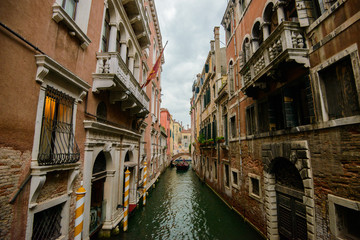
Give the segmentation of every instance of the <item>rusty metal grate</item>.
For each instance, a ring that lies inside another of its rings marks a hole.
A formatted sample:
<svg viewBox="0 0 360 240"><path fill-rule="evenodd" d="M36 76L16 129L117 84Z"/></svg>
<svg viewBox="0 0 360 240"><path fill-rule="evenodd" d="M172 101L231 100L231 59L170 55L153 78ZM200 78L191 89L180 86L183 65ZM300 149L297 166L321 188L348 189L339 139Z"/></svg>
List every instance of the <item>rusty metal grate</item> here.
<svg viewBox="0 0 360 240"><path fill-rule="evenodd" d="M49 86L47 86L45 99L41 133L40 145L38 157L38 161L39 165L49 165L75 163L80 159L80 152L75 140L73 132L73 114L74 98L71 97Z"/></svg>
<svg viewBox="0 0 360 240"><path fill-rule="evenodd" d="M37 213L34 216L33 232L32 239L35 240L47 240L56 239L61 236L61 213L63 206L63 204L61 204L45 210Z"/></svg>

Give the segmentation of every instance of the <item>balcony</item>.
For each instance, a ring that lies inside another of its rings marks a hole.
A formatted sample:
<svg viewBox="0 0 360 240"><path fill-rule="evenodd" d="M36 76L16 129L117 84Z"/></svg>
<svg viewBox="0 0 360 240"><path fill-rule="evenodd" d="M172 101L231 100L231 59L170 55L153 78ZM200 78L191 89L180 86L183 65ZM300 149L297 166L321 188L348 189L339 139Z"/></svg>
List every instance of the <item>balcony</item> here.
<svg viewBox="0 0 360 240"><path fill-rule="evenodd" d="M293 22L282 22L260 46L257 50L243 66L240 71L243 81L243 86L242 90L247 94L250 88L258 87L263 88L267 85L263 76L269 76L276 70L280 63L294 61L307 67L309 66L308 49L304 42L303 32L300 27L299 23Z"/></svg>
<svg viewBox="0 0 360 240"><path fill-rule="evenodd" d="M132 28L141 48L147 48L150 43L150 36L151 34L149 28L148 22L143 5L139 0L123 0L122 3L129 20Z"/></svg>
<svg viewBox="0 0 360 240"><path fill-rule="evenodd" d="M110 103L121 102L122 111L130 109L130 114L135 115L138 117L145 117L149 112L149 99L145 92L141 88L139 84L122 59L117 52L110 52L106 53L97 53L97 64L96 73L93 74L93 87L92 91L96 93L107 90L110 92Z"/></svg>

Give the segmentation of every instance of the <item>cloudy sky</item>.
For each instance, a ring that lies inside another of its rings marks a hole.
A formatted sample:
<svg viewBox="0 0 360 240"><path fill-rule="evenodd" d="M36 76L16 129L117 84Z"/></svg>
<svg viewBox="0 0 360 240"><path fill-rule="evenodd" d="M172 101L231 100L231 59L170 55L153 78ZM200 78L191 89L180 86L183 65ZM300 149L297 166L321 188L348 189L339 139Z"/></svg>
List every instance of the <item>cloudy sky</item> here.
<svg viewBox="0 0 360 240"><path fill-rule="evenodd" d="M223 28L220 24L227 5L227 0L155 0L156 7L163 41L163 45L169 40L164 52L165 58L165 64L163 65L162 80L162 103L161 107L167 108L177 121L182 121L184 126L190 125L190 118L189 114L190 106L190 99L192 95L192 84L195 79L197 74L201 72L210 48L210 40L214 39L213 30L214 26L220 26L222 43L224 40L224 35Z"/></svg>

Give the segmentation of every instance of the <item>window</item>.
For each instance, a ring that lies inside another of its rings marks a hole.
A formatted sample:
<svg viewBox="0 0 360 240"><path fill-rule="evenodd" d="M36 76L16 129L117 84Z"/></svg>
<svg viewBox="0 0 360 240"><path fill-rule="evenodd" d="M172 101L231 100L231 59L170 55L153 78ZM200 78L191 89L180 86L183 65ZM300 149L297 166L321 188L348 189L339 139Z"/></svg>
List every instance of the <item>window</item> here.
<svg viewBox="0 0 360 240"><path fill-rule="evenodd" d="M230 124L231 138L235 138L236 136L236 129L237 131L236 127L236 123L235 116L234 116L230 118Z"/></svg>
<svg viewBox="0 0 360 240"><path fill-rule="evenodd" d="M76 9L78 1L79 0L63 0L62 6L67 14L73 19L75 20L76 13Z"/></svg>
<svg viewBox="0 0 360 240"><path fill-rule="evenodd" d="M105 17L104 22L102 37L102 39L101 48L102 52L107 52L109 47L109 43L110 25L110 14L108 9L106 9Z"/></svg>
<svg viewBox="0 0 360 240"><path fill-rule="evenodd" d="M347 199L339 197L329 194L328 196L329 202L329 208L330 228L332 235L336 237L336 239L360 239L360 222L358 221L360 218L360 211L358 207L360 204L360 202Z"/></svg>
<svg viewBox="0 0 360 240"><path fill-rule="evenodd" d="M230 93L233 94L234 92L234 77L233 64L231 60L229 67L229 71L228 74Z"/></svg>
<svg viewBox="0 0 360 240"><path fill-rule="evenodd" d="M59 164L74 163L78 161L80 157L79 149L75 141L73 133L73 107L75 99L49 86L46 89L45 101L42 121L40 145L38 157L38 161L39 165L50 165Z"/></svg>
<svg viewBox="0 0 360 240"><path fill-rule="evenodd" d="M215 140L217 136L217 131L216 120L214 119L216 119L214 115L212 125L212 138Z"/></svg>
<svg viewBox="0 0 360 240"><path fill-rule="evenodd" d="M246 120L247 134L250 135L254 134L255 132L255 113L254 106L251 106L246 109Z"/></svg>
<svg viewBox="0 0 360 240"><path fill-rule="evenodd" d="M322 89L325 93L323 94L325 98L325 107L327 111L328 116L330 120L340 118L352 116L360 114L358 95L355 82L353 70L351 62L350 55L340 60L319 72L319 75L322 81L323 85Z"/></svg>
<svg viewBox="0 0 360 240"><path fill-rule="evenodd" d="M231 171L232 175L231 178L232 176L232 186L235 188L239 188L239 185L238 172L236 169L232 169Z"/></svg>
<svg viewBox="0 0 360 240"><path fill-rule="evenodd" d="M263 101L258 103L258 123L259 131L260 133L264 132L268 132L270 130L269 126L268 109L268 103L267 101Z"/></svg>
<svg viewBox="0 0 360 240"><path fill-rule="evenodd" d="M225 114L224 119L224 129L225 143L227 146L228 142L228 118L227 114Z"/></svg>
<svg viewBox="0 0 360 240"><path fill-rule="evenodd" d="M258 200L262 199L261 198L260 179L260 176L253 174L249 173L249 195L254 198Z"/></svg>
<svg viewBox="0 0 360 240"><path fill-rule="evenodd" d="M217 177L217 162L215 159L214 164L214 178L216 181Z"/></svg>
<svg viewBox="0 0 360 240"><path fill-rule="evenodd" d="M107 119L107 111L106 104L104 102L100 102L97 107L96 114L96 115L98 119L98 121L103 121Z"/></svg>
<svg viewBox="0 0 360 240"><path fill-rule="evenodd" d="M121 50L121 35L120 31L117 31L116 46L116 52L120 52Z"/></svg>
<svg viewBox="0 0 360 240"><path fill-rule="evenodd" d="M32 239L36 240L39 239L39 240L44 239L56 239L60 237L61 235L61 222L62 218L61 213L63 208L63 204L59 204L59 205L52 207L40 212L34 214L33 231Z"/></svg>
<svg viewBox="0 0 360 240"><path fill-rule="evenodd" d="M184 136L184 139L187 139L187 136Z"/></svg>
<svg viewBox="0 0 360 240"><path fill-rule="evenodd" d="M230 186L229 171L229 166L228 164L224 164L225 178L225 186L229 188Z"/></svg>

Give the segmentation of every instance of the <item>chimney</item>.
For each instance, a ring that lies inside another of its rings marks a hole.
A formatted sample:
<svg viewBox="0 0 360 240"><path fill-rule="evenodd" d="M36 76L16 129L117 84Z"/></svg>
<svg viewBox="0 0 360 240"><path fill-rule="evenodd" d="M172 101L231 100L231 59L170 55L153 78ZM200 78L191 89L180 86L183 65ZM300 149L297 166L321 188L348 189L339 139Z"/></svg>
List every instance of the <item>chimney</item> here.
<svg viewBox="0 0 360 240"><path fill-rule="evenodd" d="M216 72L216 79L219 79L221 76L221 70L220 47L220 31L219 33L220 27L216 26L215 28L214 26L214 30L215 48L215 54Z"/></svg>
<svg viewBox="0 0 360 240"><path fill-rule="evenodd" d="M215 40L211 40L210 42L211 52L214 53L215 49Z"/></svg>

